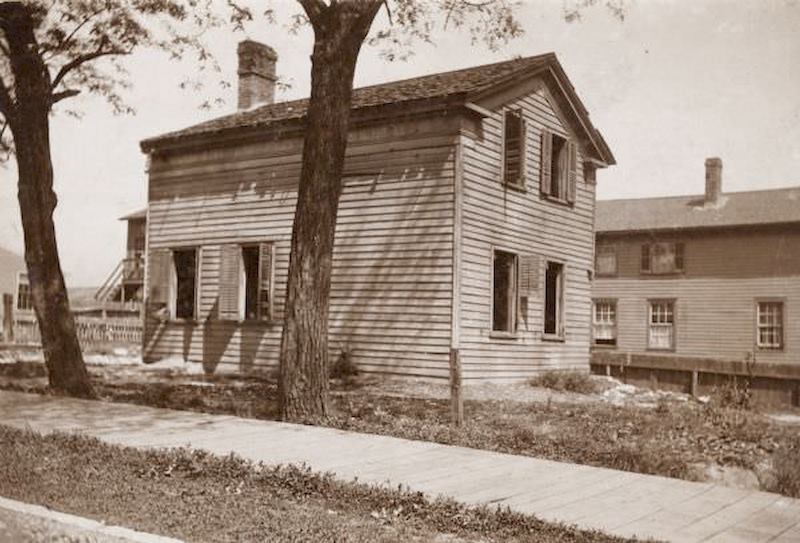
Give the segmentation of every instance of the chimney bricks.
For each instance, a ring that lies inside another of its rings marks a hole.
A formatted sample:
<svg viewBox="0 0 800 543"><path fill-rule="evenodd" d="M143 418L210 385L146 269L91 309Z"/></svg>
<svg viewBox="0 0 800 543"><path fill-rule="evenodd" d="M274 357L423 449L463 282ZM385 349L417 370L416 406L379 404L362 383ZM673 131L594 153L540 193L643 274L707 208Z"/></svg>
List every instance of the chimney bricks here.
<svg viewBox="0 0 800 543"><path fill-rule="evenodd" d="M249 40L244 40L238 44L238 110L245 110L258 105L274 104L275 92L277 54L272 48L264 44Z"/></svg>
<svg viewBox="0 0 800 543"><path fill-rule="evenodd" d="M705 204L712 204L717 203L722 191L722 159L715 157L705 159Z"/></svg>

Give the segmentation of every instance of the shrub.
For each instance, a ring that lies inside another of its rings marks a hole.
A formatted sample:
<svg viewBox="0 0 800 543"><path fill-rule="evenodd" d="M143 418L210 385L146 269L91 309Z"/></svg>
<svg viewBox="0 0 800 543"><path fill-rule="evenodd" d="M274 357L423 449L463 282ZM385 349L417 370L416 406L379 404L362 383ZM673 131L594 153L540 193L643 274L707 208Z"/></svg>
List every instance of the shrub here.
<svg viewBox="0 0 800 543"><path fill-rule="evenodd" d="M560 391L574 392L584 394L590 394L599 392L600 388L590 374L581 372L555 371L551 370L540 374L530 379L529 385L547 388Z"/></svg>
<svg viewBox="0 0 800 543"><path fill-rule="evenodd" d="M342 347L340 354L329 369L329 377L332 379L340 379L346 382L348 382L359 374L358 369L352 359L352 355L349 346L347 345Z"/></svg>
<svg viewBox="0 0 800 543"><path fill-rule="evenodd" d="M711 404L717 407L750 410L754 408L754 401L753 401L749 378L744 378L740 379L735 376L722 385L714 387L711 394Z"/></svg>

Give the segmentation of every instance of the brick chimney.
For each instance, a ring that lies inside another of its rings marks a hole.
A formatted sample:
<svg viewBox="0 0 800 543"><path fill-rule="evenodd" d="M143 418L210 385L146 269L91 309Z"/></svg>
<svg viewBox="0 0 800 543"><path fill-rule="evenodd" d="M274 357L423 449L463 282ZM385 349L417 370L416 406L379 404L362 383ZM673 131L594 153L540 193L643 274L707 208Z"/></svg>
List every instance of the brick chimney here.
<svg viewBox="0 0 800 543"><path fill-rule="evenodd" d="M722 191L722 159L715 157L705 159L705 204L714 204L718 202Z"/></svg>
<svg viewBox="0 0 800 543"><path fill-rule="evenodd" d="M274 104L275 84L277 78L275 74L277 55L272 48L264 44L249 40L244 40L238 44L238 110L246 110L258 105Z"/></svg>

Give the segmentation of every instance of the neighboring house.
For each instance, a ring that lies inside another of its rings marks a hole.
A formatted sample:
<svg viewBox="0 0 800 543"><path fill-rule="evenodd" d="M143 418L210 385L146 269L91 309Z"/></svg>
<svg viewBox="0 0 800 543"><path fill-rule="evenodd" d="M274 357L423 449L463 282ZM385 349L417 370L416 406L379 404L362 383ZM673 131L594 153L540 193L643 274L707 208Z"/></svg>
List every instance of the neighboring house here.
<svg viewBox="0 0 800 543"><path fill-rule="evenodd" d="M146 233L146 208L120 218L127 223L126 255L118 264L103 284L95 293L94 299L101 302L120 302L124 303L131 302L137 303L143 301L145 239Z"/></svg>
<svg viewBox="0 0 800 543"><path fill-rule="evenodd" d="M800 362L800 224L800 187L736 193L722 193L722 161L716 157L706 160L706 190L704 195L624 200L599 201L597 210L593 324L594 349L615 349L622 352L660 354L739 360L750 358L760 362Z"/></svg>
<svg viewBox="0 0 800 543"><path fill-rule="evenodd" d="M0 334L3 333L2 323L5 317L5 306L2 302L3 295L10 295L12 299L12 309L15 314L33 315L33 308L27 274L27 267L23 257L0 246Z"/></svg>
<svg viewBox="0 0 800 543"><path fill-rule="evenodd" d="M345 185L339 208L332 275L329 326L331 356L346 351L361 371L447 379L451 353L459 353L464 378L521 379L546 368L588 369L596 169L615 163L613 156L589 117L553 53L473 68L355 89L345 170ZM239 90L240 112L142 142L142 150L149 155L147 293L144 360L175 356L203 363L207 372L223 366L240 371L277 367L287 271L307 100L271 104L275 77L275 51L250 41L240 44Z"/></svg>

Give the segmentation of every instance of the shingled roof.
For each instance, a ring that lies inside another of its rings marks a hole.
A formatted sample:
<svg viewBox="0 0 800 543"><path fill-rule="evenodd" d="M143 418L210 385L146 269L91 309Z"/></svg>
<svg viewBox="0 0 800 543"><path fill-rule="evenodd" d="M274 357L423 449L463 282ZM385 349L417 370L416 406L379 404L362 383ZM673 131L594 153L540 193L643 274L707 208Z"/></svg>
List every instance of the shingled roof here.
<svg viewBox="0 0 800 543"><path fill-rule="evenodd" d="M717 204L705 205L704 195L635 199L597 201L595 232L597 233L706 228L792 223L800 223L800 186L781 189L726 193L722 194Z"/></svg>
<svg viewBox="0 0 800 543"><path fill-rule="evenodd" d="M554 68L566 84L567 91L580 116L584 117L600 154L610 164L615 163L610 150L600 134L588 121L588 114L570 84L554 53L545 54L453 71L418 77L354 89L352 101L354 111L386 105L393 105L442 98L464 99L481 94L495 87L500 87L522 76L535 73L547 67ZM300 119L306 115L308 98L262 106L221 117L180 130L167 133L141 142L142 149L147 152L158 146L196 137L227 133L232 131L250 128L268 127L272 123Z"/></svg>

